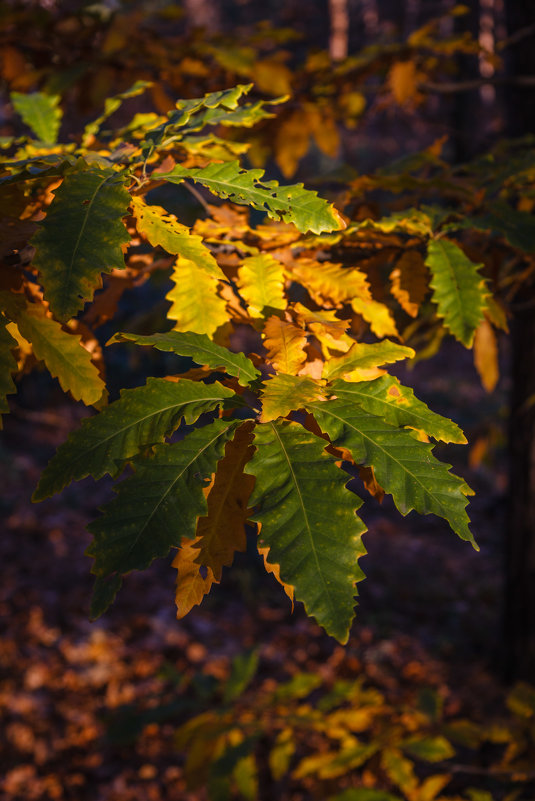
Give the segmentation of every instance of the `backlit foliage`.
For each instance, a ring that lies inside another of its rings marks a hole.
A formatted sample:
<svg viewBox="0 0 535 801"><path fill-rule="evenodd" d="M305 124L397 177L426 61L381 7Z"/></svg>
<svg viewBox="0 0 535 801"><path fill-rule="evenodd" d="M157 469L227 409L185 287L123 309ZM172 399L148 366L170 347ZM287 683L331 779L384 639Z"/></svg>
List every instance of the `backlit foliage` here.
<svg viewBox="0 0 535 801"><path fill-rule="evenodd" d="M457 424L433 412L385 369L387 365L433 353L447 333L474 350L476 364L489 390L497 380L496 328L508 328L500 293L532 265L524 252L535 250L531 211L532 143L520 145L513 166L508 152L493 153L492 172L484 160L455 170L442 159L441 142L397 167L346 181L336 205L298 183L284 186L266 176L267 142L275 142L273 156L288 179L308 149L311 135L326 154L336 151L339 120L351 125L367 105L349 87L357 76L382 75L384 97L397 104L424 103L425 77L435 75L452 52L476 51L479 46L467 38L437 39L437 25L429 25L397 48L371 48L335 67L333 81L310 100L305 91L275 115L297 78L281 59L208 43L197 57L197 78L205 81L202 63L215 63L239 74L276 99L256 99L250 82L170 103L161 82L142 78L105 101L104 110L77 136L61 144L61 98L50 91L26 93L15 80L12 104L31 133L3 140L0 203L6 215L4 248L21 258L2 267L0 350L2 400L15 389L11 375L41 360L71 396L99 409L58 450L41 477L33 499L40 500L87 476L119 478L128 465L130 475L116 484L116 496L90 526L96 581L91 614L104 613L121 585L123 575L173 551L178 575L176 598L180 616L198 603L244 545L246 525L255 525L266 567L328 632L345 643L353 617L365 527L357 512L363 501L345 486L360 469L365 487L379 498L389 493L400 512L433 513L445 519L456 534L475 545L466 508L471 489L433 454L434 441L465 443ZM92 328L113 319L123 290L140 285L161 270L170 280L163 331L116 332L107 345L150 347L180 356L174 376L151 379L107 405L101 353ZM189 226L164 206L176 187L187 187L205 211ZM114 129L107 120L129 100L150 92L158 112L137 113ZM298 78L318 87L326 63L311 55ZM189 54L165 79L171 88L191 71L196 58ZM122 53L125 42L116 19L105 53ZM383 211L373 199L376 191L385 199Z"/></svg>

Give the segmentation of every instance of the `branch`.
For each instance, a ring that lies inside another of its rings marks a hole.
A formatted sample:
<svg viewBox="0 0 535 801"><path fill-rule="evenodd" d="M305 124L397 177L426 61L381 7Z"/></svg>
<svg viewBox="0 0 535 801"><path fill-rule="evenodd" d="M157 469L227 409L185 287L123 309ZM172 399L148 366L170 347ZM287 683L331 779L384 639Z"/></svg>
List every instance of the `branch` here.
<svg viewBox="0 0 535 801"><path fill-rule="evenodd" d="M438 83L424 82L419 84L419 88L425 91L447 94L474 90L486 85L494 85L498 86L505 85L513 85L531 87L535 87L535 75L528 75L524 76L517 76L513 78L502 76L497 76L490 78L484 78L455 82L448 82Z"/></svg>

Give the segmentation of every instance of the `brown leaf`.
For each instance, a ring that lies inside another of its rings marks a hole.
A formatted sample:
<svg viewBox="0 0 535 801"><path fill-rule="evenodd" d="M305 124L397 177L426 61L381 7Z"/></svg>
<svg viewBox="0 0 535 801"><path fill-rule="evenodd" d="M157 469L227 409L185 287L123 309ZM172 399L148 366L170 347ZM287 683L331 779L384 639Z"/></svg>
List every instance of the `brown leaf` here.
<svg viewBox="0 0 535 801"><path fill-rule="evenodd" d="M197 529L197 564L206 566L217 583L221 580L222 567L231 565L236 551L246 551L245 524L249 515L247 504L254 486L254 477L243 472L244 467L255 451L252 445L254 423L246 422L237 429L234 439L226 444L224 457L220 460L213 484L207 497L208 512L207 516L199 518Z"/></svg>
<svg viewBox="0 0 535 801"><path fill-rule="evenodd" d="M307 355L305 349L307 339L303 329L281 319L274 314L267 320L264 328L265 346L267 350L267 359L278 372L296 375L306 360Z"/></svg>

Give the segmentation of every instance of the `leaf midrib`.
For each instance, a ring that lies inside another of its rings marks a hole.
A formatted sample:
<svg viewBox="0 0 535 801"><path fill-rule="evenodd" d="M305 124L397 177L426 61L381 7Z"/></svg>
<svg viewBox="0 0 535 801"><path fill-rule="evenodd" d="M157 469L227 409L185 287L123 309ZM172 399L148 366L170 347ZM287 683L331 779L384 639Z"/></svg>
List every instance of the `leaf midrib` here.
<svg viewBox="0 0 535 801"><path fill-rule="evenodd" d="M309 404L311 408L315 408L321 412L329 415L339 421L342 425L346 425L353 429L357 434L380 450L388 459L393 461L399 466L401 470L415 480L428 496L436 500L442 510L444 508L442 502L437 499L436 495L429 491L420 479L413 473L389 451L385 449L382 445L368 435L347 419L341 417L329 409L321 408L317 405ZM444 519L449 520L448 515Z"/></svg>
<svg viewBox="0 0 535 801"><path fill-rule="evenodd" d="M215 435L210 441L204 444L202 448L197 451L191 460L187 464L183 466L178 474L170 484L165 492L161 497L156 505L134 539L125 555L125 558L132 553L141 537L154 516L157 512L177 482L182 478L184 474L207 449L230 429L235 424L234 421L229 421L229 424Z"/></svg>
<svg viewBox="0 0 535 801"><path fill-rule="evenodd" d="M297 478L287 451L275 425L271 422L269 424L277 439L288 465L290 472L296 491L306 525L306 530L310 544L310 548L315 560L318 575L320 576L332 614L336 614L337 609L335 604L332 599L330 589L323 575L314 541L304 500L298 483Z"/></svg>

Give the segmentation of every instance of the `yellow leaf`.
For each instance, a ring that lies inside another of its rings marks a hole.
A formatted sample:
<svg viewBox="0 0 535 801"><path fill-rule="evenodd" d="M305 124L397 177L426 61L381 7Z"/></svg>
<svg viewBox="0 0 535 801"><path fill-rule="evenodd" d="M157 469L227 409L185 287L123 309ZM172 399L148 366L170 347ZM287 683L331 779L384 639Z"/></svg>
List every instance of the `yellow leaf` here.
<svg viewBox="0 0 535 801"><path fill-rule="evenodd" d="M381 758L381 766L392 782L398 787L408 796L416 787L418 783L415 775L413 762L405 757L398 749L392 748L385 748L382 753Z"/></svg>
<svg viewBox="0 0 535 801"><path fill-rule="evenodd" d="M239 239L246 235L250 230L248 223L249 215L249 209L246 207L238 207L223 203L220 206L208 205L211 217L204 219L198 219L194 225L193 230L204 238L218 241L223 238L226 239Z"/></svg>
<svg viewBox="0 0 535 801"><path fill-rule="evenodd" d="M190 233L188 227L178 222L175 216L168 213L163 207L147 205L142 198L132 197L131 202L132 211L137 223L137 230L146 237L153 246L161 246L169 253L181 256L191 260L200 268L215 277L225 279L225 275L219 267L214 257L204 244L200 235Z"/></svg>
<svg viewBox="0 0 535 801"><path fill-rule="evenodd" d="M307 356L305 349L307 339L303 329L281 319L273 314L266 322L264 329L264 344L267 351L267 360L272 364L276 371L293 375L297 373L305 361Z"/></svg>
<svg viewBox="0 0 535 801"><path fill-rule="evenodd" d="M284 310L287 304L284 292L284 266L269 254L262 254L246 258L238 271L238 285L241 295L249 306L249 314L254 317L263 316L267 313L272 313L274 309Z"/></svg>
<svg viewBox="0 0 535 801"><path fill-rule="evenodd" d="M407 61L397 61L391 67L388 74L388 83L397 104L402 106L417 97L418 75L415 63L411 60Z"/></svg>
<svg viewBox="0 0 535 801"><path fill-rule="evenodd" d="M379 339L388 336L400 337L394 320L390 311L386 305L370 298L369 299L355 298L351 302L352 309L364 319L369 324L372 331Z"/></svg>
<svg viewBox="0 0 535 801"><path fill-rule="evenodd" d="M258 550L259 554L264 558L264 565L267 572L273 575L277 582L283 587L284 591L292 603L292 610L293 612L294 591L293 587L282 580L280 576L280 565L271 563L268 561L269 551L269 547L260 547L259 545Z"/></svg>
<svg viewBox="0 0 535 801"><path fill-rule="evenodd" d="M306 376L298 376L279 373L265 383L262 395L262 411L260 422L265 423L287 415L292 411L304 408L308 402L324 399L321 384Z"/></svg>
<svg viewBox="0 0 535 801"><path fill-rule="evenodd" d="M330 381L336 378L342 378L348 381L347 375L355 370L367 370L399 361L406 358L413 358L416 352L412 349L387 340L371 344L355 342L350 350L342 356L332 358L326 362L322 377Z"/></svg>
<svg viewBox="0 0 535 801"><path fill-rule="evenodd" d="M300 303L294 303L293 308L299 321L305 325L321 344L325 350L328 348L342 352L346 352L352 345L354 341L347 333L348 327L347 321L339 319L334 311L325 311L321 310L315 311L310 310ZM329 354L324 352L326 356Z"/></svg>
<svg viewBox="0 0 535 801"><path fill-rule="evenodd" d="M269 756L269 765L271 773L275 781L279 781L287 772L289 768L291 759L295 751L296 747L294 733L293 729L288 727L279 732Z"/></svg>
<svg viewBox="0 0 535 801"><path fill-rule="evenodd" d="M418 801L433 801L441 791L452 779L452 775L442 774L437 774L428 777L424 780L418 789L416 797Z"/></svg>
<svg viewBox="0 0 535 801"><path fill-rule="evenodd" d="M391 287L391 292L406 313L412 317L416 317L420 306L429 290L428 286L429 272L419 251L411 250L403 253L390 275Z"/></svg>
<svg viewBox="0 0 535 801"><path fill-rule="evenodd" d="M245 551L246 547L245 525L248 515L247 504L254 486L255 478L243 472L244 466L253 455L254 449L251 443L253 438L251 421L238 428L233 440L228 442L225 447L225 454L218 464L214 481L207 497L208 514L197 521L197 563L206 566L216 582L221 581L222 567L231 565L236 551Z"/></svg>
<svg viewBox="0 0 535 801"><path fill-rule="evenodd" d="M285 178L291 178L295 173L300 160L308 151L310 136L309 117L303 109L296 109L282 121L278 128L274 145L275 159Z"/></svg>
<svg viewBox="0 0 535 801"><path fill-rule="evenodd" d="M201 334L206 334L212 338L217 329L228 321L225 301L217 293L217 279L200 270L194 262L179 256L176 261L172 276L174 286L165 298L171 302L171 307L168 312L168 318L175 321L174 331L190 331Z"/></svg>
<svg viewBox="0 0 535 801"><path fill-rule="evenodd" d="M371 299L367 276L356 268L346 267L334 263L303 259L290 265L290 273L308 290L313 300L320 306L327 304L337 305L358 298Z"/></svg>
<svg viewBox="0 0 535 801"><path fill-rule="evenodd" d="M211 569L207 567L205 577L201 573L201 567L197 561L199 554L199 537L194 540L184 540L172 563L172 567L176 568L178 572L177 577L175 599L177 610L177 618L180 619L187 615L194 606L201 603L205 595L209 593L215 579Z"/></svg>
<svg viewBox="0 0 535 801"><path fill-rule="evenodd" d="M308 123L315 141L319 148L324 154L333 158L337 155L340 144L340 139L338 129L335 120L324 108L319 108L317 105L309 103L306 107L308 118Z"/></svg>
<svg viewBox="0 0 535 801"><path fill-rule="evenodd" d="M275 57L261 60L255 60L254 65L251 71L251 79L261 91L274 96L287 95L291 94L291 88L292 72L287 66L279 61Z"/></svg>
<svg viewBox="0 0 535 801"><path fill-rule="evenodd" d="M492 327L488 320L484 318L476 330L474 340L474 363L481 379L483 385L487 392L492 392L496 385L499 378L499 370L497 341Z"/></svg>

